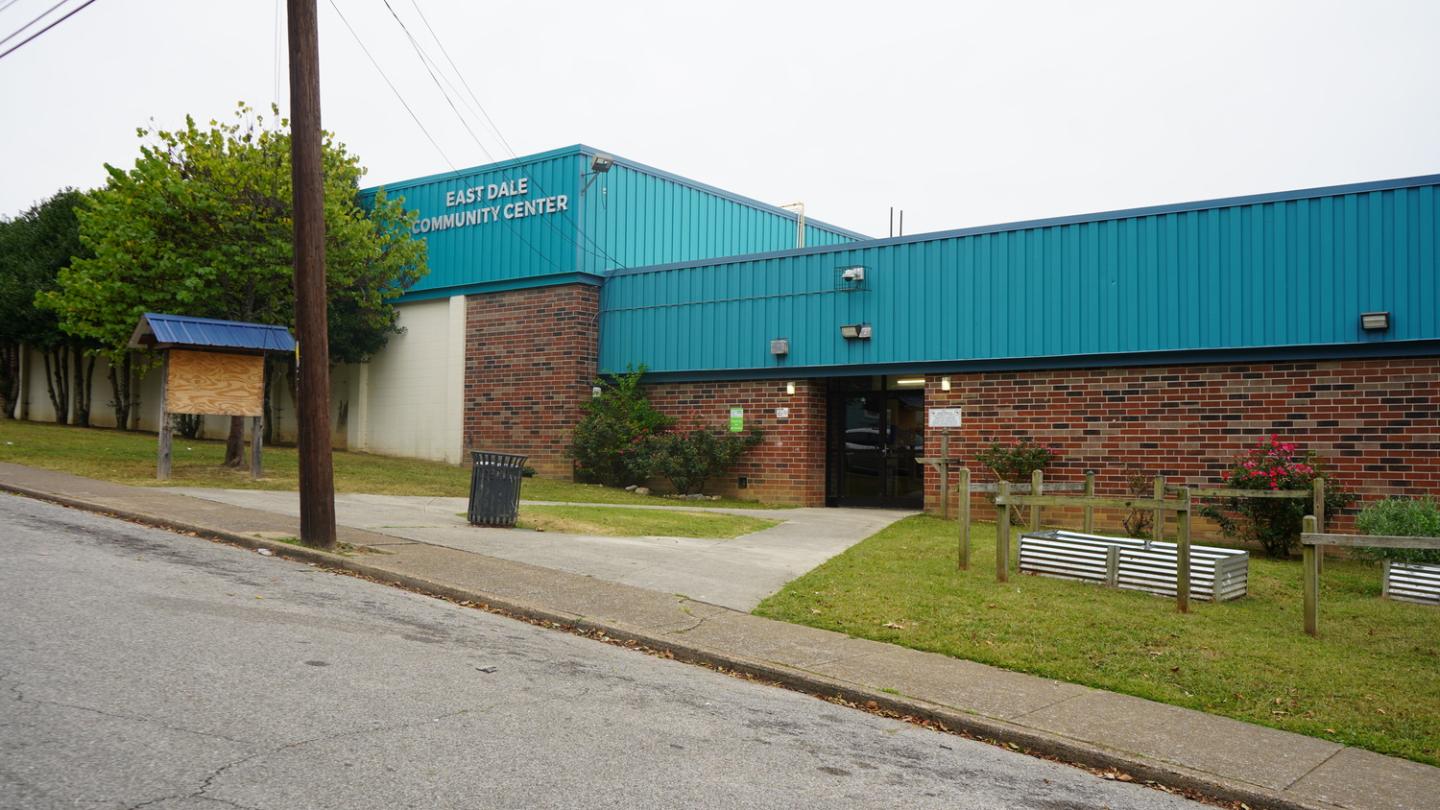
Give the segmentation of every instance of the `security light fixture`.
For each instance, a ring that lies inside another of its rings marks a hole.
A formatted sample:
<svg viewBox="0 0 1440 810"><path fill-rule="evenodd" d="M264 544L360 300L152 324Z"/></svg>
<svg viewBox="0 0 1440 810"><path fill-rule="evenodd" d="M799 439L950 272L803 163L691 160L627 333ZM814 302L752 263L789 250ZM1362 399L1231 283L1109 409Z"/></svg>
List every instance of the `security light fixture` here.
<svg viewBox="0 0 1440 810"><path fill-rule="evenodd" d="M1360 317L1362 329L1366 331L1383 331L1389 329L1390 325L1390 314L1386 311L1372 312L1362 313Z"/></svg>
<svg viewBox="0 0 1440 810"><path fill-rule="evenodd" d="M787 395L794 395L796 391L796 384L792 381L788 381L785 386Z"/></svg>
<svg viewBox="0 0 1440 810"><path fill-rule="evenodd" d="M782 357L788 355L790 349L788 338L781 338L770 340L770 351L773 356Z"/></svg>
<svg viewBox="0 0 1440 810"><path fill-rule="evenodd" d="M609 171L614 163L613 158L605 155L595 155L592 160L591 171L595 173L605 173Z"/></svg>
<svg viewBox="0 0 1440 810"><path fill-rule="evenodd" d="M947 392L951 390L951 379L948 375L941 378L940 383L941 390Z"/></svg>
<svg viewBox="0 0 1440 810"><path fill-rule="evenodd" d="M840 332L843 339L850 340L867 340L871 338L872 334L872 327L868 324L858 323L856 324L845 324L840 327Z"/></svg>
<svg viewBox="0 0 1440 810"><path fill-rule="evenodd" d="M597 399L601 397L603 392L601 386L593 386L591 390L592 399Z"/></svg>
<svg viewBox="0 0 1440 810"><path fill-rule="evenodd" d="M841 280L854 283L863 282L865 277L865 266L850 266L841 268Z"/></svg>

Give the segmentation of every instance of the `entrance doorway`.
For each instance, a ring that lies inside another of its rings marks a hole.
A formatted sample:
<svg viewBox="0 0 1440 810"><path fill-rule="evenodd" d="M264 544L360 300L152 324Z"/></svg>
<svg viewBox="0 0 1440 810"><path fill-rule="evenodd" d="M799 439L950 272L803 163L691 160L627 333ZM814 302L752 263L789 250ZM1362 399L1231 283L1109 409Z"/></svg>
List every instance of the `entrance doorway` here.
<svg viewBox="0 0 1440 810"><path fill-rule="evenodd" d="M827 505L868 507L923 508L923 466L916 460L924 455L924 378L862 377L832 380L828 398L827 441Z"/></svg>

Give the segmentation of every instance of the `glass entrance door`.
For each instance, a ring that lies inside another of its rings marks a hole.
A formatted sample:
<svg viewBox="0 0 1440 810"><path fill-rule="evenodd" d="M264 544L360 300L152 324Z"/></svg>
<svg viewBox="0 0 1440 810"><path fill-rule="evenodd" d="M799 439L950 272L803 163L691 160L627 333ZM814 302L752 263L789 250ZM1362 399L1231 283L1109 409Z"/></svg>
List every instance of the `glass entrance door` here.
<svg viewBox="0 0 1440 810"><path fill-rule="evenodd" d="M881 506L917 508L923 506L923 471L916 459L923 456L923 432L924 418L923 389L885 390L880 391L833 391L830 400L830 503L847 506Z"/></svg>

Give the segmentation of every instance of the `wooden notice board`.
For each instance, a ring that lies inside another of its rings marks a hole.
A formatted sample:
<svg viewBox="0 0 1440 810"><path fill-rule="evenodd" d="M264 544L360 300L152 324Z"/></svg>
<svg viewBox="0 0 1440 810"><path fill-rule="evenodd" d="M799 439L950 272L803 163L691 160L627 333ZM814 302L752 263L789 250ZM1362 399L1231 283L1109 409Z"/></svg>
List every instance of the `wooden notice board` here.
<svg viewBox="0 0 1440 810"><path fill-rule="evenodd" d="M165 411L169 413L204 414L257 417L263 415L263 356L258 354L238 354L171 349L168 354L168 370L165 393Z"/></svg>

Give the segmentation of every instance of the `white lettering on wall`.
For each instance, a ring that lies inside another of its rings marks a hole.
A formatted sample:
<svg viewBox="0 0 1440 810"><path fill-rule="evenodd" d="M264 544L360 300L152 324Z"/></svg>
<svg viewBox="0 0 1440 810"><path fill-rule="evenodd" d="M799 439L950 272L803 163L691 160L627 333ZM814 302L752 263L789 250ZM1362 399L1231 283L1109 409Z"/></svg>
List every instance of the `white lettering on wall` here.
<svg viewBox="0 0 1440 810"><path fill-rule="evenodd" d="M568 212L568 195L563 194L523 200L512 199L529 195L530 189L528 176L516 179L487 184L470 186L445 192L446 209L500 200L510 201L420 218L411 229L414 234L429 234L460 227L467 227L486 224L503 219L510 220Z"/></svg>

